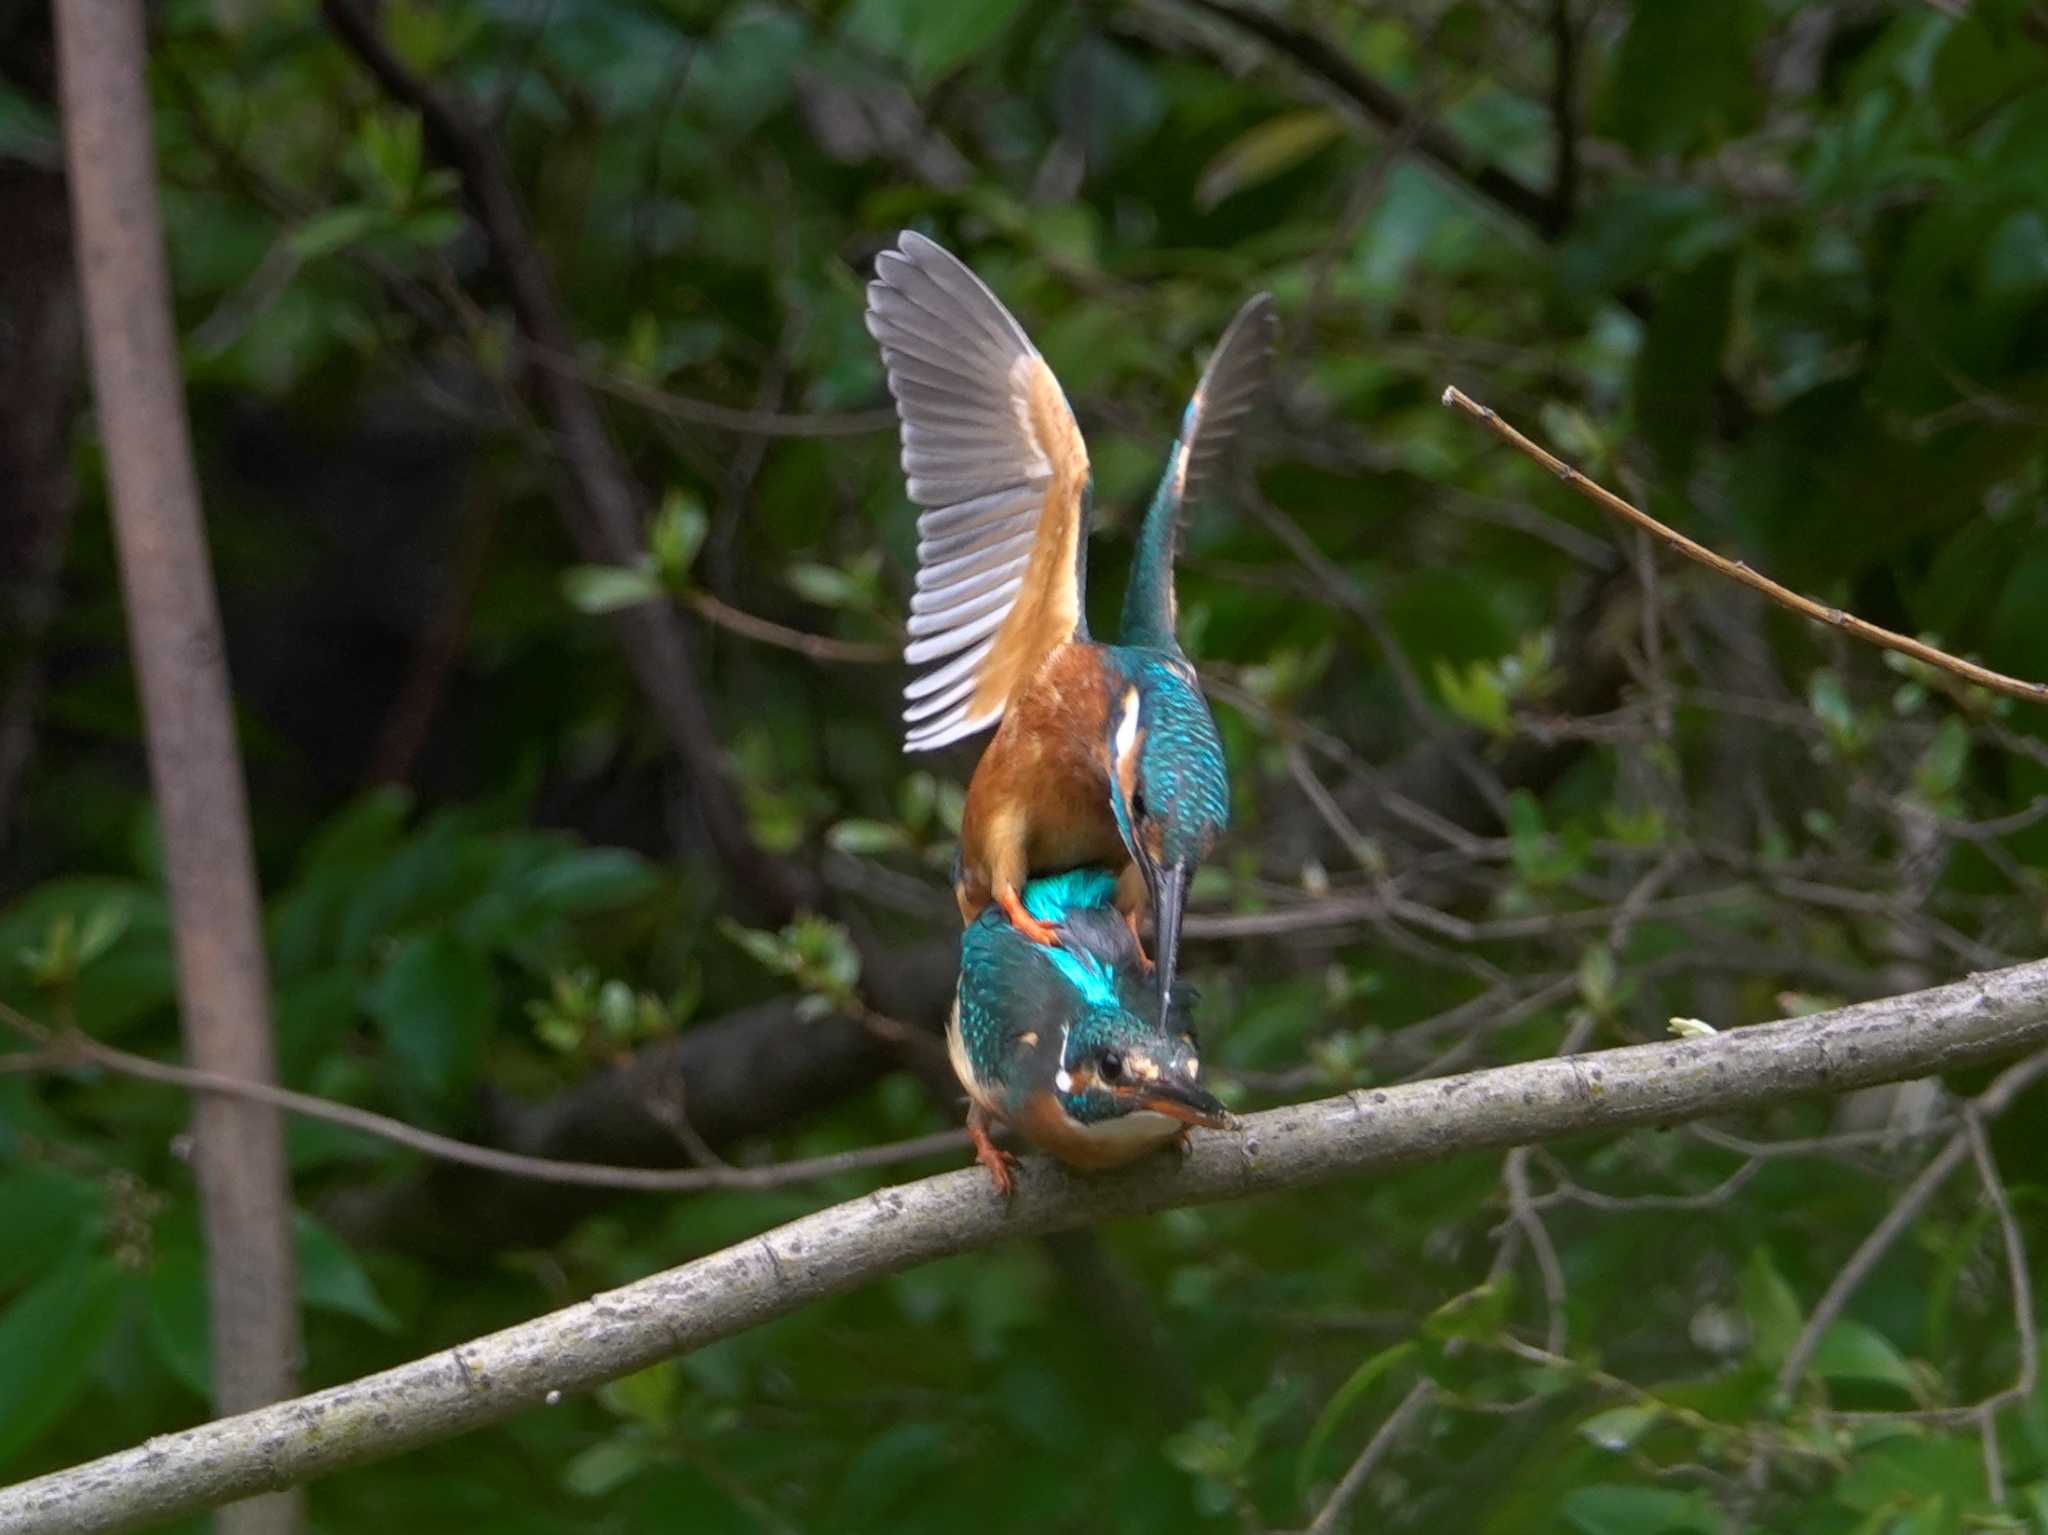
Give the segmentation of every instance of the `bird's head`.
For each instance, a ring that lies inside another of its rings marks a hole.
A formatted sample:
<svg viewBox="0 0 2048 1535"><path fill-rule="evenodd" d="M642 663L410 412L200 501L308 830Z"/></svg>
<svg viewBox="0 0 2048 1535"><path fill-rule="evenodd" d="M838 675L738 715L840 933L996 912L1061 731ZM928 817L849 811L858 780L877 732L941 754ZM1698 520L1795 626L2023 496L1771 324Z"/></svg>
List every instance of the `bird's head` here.
<svg viewBox="0 0 2048 1535"><path fill-rule="evenodd" d="M1139 966L1136 944L1126 923L1106 898L1102 904L1067 911L1060 947L1037 950L1066 983L1065 1003L1057 1029L1045 1028L1031 1075L1038 1090L1051 1090L1067 1118L1083 1126L1099 1126L1140 1114L1210 1128L1229 1128L1234 1122L1226 1107L1200 1084L1201 1064L1192 1015L1194 996L1186 987L1163 1015L1158 992Z"/></svg>

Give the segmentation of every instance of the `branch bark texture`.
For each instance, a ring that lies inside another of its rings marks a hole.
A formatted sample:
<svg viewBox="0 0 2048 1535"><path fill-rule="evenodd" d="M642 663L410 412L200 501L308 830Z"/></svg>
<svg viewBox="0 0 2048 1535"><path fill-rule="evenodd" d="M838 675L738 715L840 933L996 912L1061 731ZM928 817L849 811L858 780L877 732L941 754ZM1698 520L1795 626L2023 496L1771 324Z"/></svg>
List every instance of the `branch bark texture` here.
<svg viewBox="0 0 2048 1535"><path fill-rule="evenodd" d="M219 617L205 541L173 327L145 75L144 9L128 0L60 0L55 9L63 125L93 386L111 494L115 532L173 909L182 1024L191 1061L199 1069L266 1083L275 1079L267 971L246 804L231 713ZM293 1395L300 1349L297 1290L280 1119L272 1107L207 1095L194 1104L197 1170L208 1256L214 1394L223 1412L240 1412ZM288 1531L298 1526L296 1498L285 1496L224 1513L220 1526L241 1535Z"/></svg>
<svg viewBox="0 0 2048 1535"><path fill-rule="evenodd" d="M1835 1093L2048 1048L2048 961L1808 1018L1497 1069L1290 1106L1250 1117L1245 1135L1200 1135L1186 1161L1161 1156L1109 1175L1075 1175L1043 1160L1028 1161L1007 1207L977 1168L878 1191L583 1303L343 1386L177 1434L0 1492L0 1535L71 1535L138 1528L227 1500L386 1457L494 1422L746 1330L895 1272L1012 1237L1033 1236L1164 1209L1289 1190L1459 1154L1721 1115L1813 1093Z"/></svg>

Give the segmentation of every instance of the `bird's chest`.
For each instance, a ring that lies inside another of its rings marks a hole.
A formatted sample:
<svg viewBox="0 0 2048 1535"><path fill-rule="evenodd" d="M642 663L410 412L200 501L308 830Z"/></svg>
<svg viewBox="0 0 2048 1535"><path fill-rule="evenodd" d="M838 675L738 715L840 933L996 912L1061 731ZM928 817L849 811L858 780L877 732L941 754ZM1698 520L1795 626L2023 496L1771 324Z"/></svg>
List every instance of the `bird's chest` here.
<svg viewBox="0 0 2048 1535"><path fill-rule="evenodd" d="M1026 1095L1006 1116L1017 1132L1036 1148L1077 1169L1094 1171L1122 1165L1149 1153L1180 1133L1184 1126L1175 1118L1146 1109L1086 1124L1069 1118L1056 1095L1048 1091Z"/></svg>
<svg viewBox="0 0 2048 1535"><path fill-rule="evenodd" d="M1057 651L1011 705L970 787L970 809L1016 806L1024 810L1026 855L1032 870L1053 869L1100 861L1122 862L1122 846L1109 801L1104 731L1112 700L1110 683L1097 646L1074 644Z"/></svg>

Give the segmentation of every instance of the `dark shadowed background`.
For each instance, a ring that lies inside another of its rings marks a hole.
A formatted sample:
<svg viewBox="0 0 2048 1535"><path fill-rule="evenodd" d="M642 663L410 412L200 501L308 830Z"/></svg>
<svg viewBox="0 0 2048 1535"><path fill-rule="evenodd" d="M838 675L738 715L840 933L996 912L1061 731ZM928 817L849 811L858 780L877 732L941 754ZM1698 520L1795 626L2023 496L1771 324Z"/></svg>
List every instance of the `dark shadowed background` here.
<svg viewBox="0 0 2048 1535"><path fill-rule="evenodd" d="M915 539L861 290L874 253L911 225L959 251L1015 310L1068 389L1097 468L1092 606L1112 615L1141 507L1206 348L1249 291L1273 290L1283 313L1276 399L1241 483L1186 530L1180 617L1230 748L1235 824L1200 883L1186 951L1211 1072L1238 1107L1662 1035L1674 1016L1726 1027L1926 985L2038 954L2048 925L2048 715L1812 628L1610 523L1438 400L1455 383L1655 515L1821 599L2028 678L2048 674L2048 8L2031 0L1526 1L472 0L448 4L169 0L151 8L151 82L183 360L256 827L285 1082L452 1134L546 1157L652 1165L789 1160L954 1126L960 1097L932 1049L952 987L951 840L978 740L927 760L899 752L897 646ZM1431 1166L1390 1179L984 1252L907 1274L549 1411L314 1488L320 1531L1260 1531L1298 1528L1421 1380L1340 1528L1401 1531L1874 1535L2048 1528L2048 1400L2027 1386L1987 1422L1956 1412L2007 1387L2033 1346L1985 1181L1967 1168L1912 1222L1788 1386L1777 1379L1813 1305L1953 1124L1973 1080L1893 1088L1723 1125ZM47 14L0 4L0 1001L133 1052L176 1054L168 917L78 324ZM204 1264L178 1091L101 1071L9 1072L0 1054L0 1480L67 1464L207 1415ZM436 1166L384 1141L298 1120L289 1132L311 1385L329 1384L535 1314L956 1156L765 1192L619 1196ZM1993 1130L2020 1241L2048 1238L2038 1091Z"/></svg>

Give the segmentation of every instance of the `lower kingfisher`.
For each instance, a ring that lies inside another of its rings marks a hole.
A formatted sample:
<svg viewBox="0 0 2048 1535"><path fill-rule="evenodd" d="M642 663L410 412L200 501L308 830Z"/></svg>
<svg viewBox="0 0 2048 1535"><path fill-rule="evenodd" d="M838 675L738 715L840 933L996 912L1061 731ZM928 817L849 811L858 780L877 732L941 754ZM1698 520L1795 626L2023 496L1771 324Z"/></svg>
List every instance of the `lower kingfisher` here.
<svg viewBox="0 0 2048 1535"><path fill-rule="evenodd" d="M964 805L955 891L964 922L974 924L992 901L1036 944L1059 943L1057 924L1033 914L1020 892L1031 875L1102 865L1120 875L1117 903L1133 931L1148 903L1154 914L1160 1012L1169 1010L1186 889L1229 820L1229 792L1223 748L1194 672L1176 639L1172 568L1180 517L1263 392L1276 322L1269 296L1252 297L1226 330L1196 386L1158 488L1141 524L1117 644L1094 642L1085 619L1086 533L1093 481L1083 437L1055 376L1017 321L971 270L935 243L911 231L878 258L866 310L897 407L909 499L923 508L906 661L941 663L908 684L906 750L931 750L1000 723L972 778Z"/></svg>
<svg viewBox="0 0 2048 1535"><path fill-rule="evenodd" d="M1012 1191L1014 1158L995 1146L988 1131L1000 1120L1032 1145L1071 1166L1091 1170L1122 1164L1186 1135L1192 1127L1233 1128L1234 1118L1198 1081L1200 1065L1187 991L1163 1014L1128 924L1114 905L1117 877L1103 868L1085 868L1030 881L1021 894L1028 913L1061 929L1060 944L1035 943L993 906L967 926L948 1042L952 1063L971 1100L967 1123L979 1159L1005 1197Z"/></svg>

